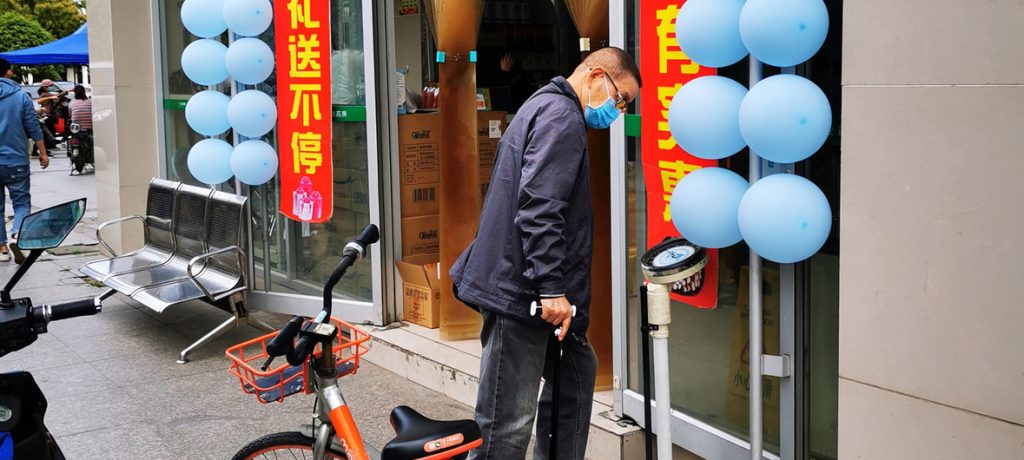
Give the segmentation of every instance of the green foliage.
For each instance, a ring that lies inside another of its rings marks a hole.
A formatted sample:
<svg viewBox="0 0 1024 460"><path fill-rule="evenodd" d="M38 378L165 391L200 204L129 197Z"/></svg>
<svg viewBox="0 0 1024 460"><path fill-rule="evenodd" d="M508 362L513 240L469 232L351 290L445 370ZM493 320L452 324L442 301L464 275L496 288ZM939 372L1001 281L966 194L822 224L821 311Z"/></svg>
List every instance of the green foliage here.
<svg viewBox="0 0 1024 460"><path fill-rule="evenodd" d="M36 21L18 13L12 12L0 13L0 51L11 51L40 45L53 41L54 37ZM59 78L58 69L53 66L31 67L23 67L17 66L16 73L21 74L30 72L36 75L37 79L46 78Z"/></svg>
<svg viewBox="0 0 1024 460"><path fill-rule="evenodd" d="M38 22L21 14L12 12L0 14L0 51L10 51L44 44L54 40L53 35L42 27Z"/></svg>
<svg viewBox="0 0 1024 460"><path fill-rule="evenodd" d="M81 12L76 4L71 0L44 0L36 3L33 11L35 18L43 28L50 32L56 38L62 38L71 34L79 28L87 20Z"/></svg>

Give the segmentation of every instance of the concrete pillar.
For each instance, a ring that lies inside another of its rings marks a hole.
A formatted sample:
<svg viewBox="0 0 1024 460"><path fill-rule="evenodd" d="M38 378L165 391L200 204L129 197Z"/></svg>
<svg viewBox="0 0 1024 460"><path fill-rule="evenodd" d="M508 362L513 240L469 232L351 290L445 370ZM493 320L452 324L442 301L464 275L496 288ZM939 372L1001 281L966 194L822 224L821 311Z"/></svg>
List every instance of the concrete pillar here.
<svg viewBox="0 0 1024 460"><path fill-rule="evenodd" d="M96 180L99 220L104 221L126 215L144 213L147 185L151 177L158 176L159 146L158 111L161 107L158 96L155 50L159 47L159 29L155 28L151 1L123 0L90 0L88 4L90 59L95 124ZM115 250L121 251L137 247L142 243L142 227L136 222L105 230L105 236Z"/></svg>
<svg viewBox="0 0 1024 460"><path fill-rule="evenodd" d="M1018 236L1024 227L1023 182L1024 68L1024 4L1017 0L962 2L861 0L844 2L841 204L839 459L1024 458L1024 361L1021 357L1024 287L1019 279L1024 270L1024 241Z"/></svg>

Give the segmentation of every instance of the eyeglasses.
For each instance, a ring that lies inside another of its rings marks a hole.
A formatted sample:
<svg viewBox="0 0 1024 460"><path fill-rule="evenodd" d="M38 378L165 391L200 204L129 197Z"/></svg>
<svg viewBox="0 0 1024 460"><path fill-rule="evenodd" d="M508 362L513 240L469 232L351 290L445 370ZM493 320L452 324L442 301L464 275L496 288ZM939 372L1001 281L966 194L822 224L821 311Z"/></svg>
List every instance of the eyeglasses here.
<svg viewBox="0 0 1024 460"><path fill-rule="evenodd" d="M606 71L605 76L612 86L616 94L615 99L615 103L616 107L620 112L625 113L627 109L628 103L622 95L614 81Z"/></svg>

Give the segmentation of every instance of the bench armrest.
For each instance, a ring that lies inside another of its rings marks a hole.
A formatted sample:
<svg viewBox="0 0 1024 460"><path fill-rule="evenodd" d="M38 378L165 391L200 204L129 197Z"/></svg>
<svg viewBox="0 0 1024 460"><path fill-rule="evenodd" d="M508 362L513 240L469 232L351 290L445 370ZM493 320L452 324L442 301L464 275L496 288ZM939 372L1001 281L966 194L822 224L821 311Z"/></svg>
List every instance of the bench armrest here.
<svg viewBox="0 0 1024 460"><path fill-rule="evenodd" d="M240 275L244 281L245 277L243 272L244 268L242 259L244 258L244 252L239 246L229 246L194 257L189 261L186 270L188 277L204 294L211 301L215 301L214 297L202 283L197 279L193 273L193 266L203 260L222 254L230 252L236 252L239 256L239 269Z"/></svg>
<svg viewBox="0 0 1024 460"><path fill-rule="evenodd" d="M99 243L111 254L115 257L119 255L104 241L101 234L102 230L108 226L117 223L122 223L130 220L137 219L141 221L144 225L144 232L145 230L146 217L135 215L131 215L105 222L96 228L96 237Z"/></svg>

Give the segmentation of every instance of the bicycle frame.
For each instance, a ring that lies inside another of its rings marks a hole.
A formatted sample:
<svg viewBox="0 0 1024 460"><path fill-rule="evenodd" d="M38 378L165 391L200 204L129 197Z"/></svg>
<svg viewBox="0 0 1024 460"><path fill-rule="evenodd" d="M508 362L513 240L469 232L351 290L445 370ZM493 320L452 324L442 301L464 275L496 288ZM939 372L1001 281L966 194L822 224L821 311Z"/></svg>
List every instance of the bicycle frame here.
<svg viewBox="0 0 1024 460"><path fill-rule="evenodd" d="M337 434L343 451L351 460L369 460L363 440L340 389L338 385L335 356L330 350L330 341L325 345L322 341L320 358L311 353L309 362L313 375L312 383L316 394L315 408L320 425L314 427L314 460L323 459L333 435Z"/></svg>

